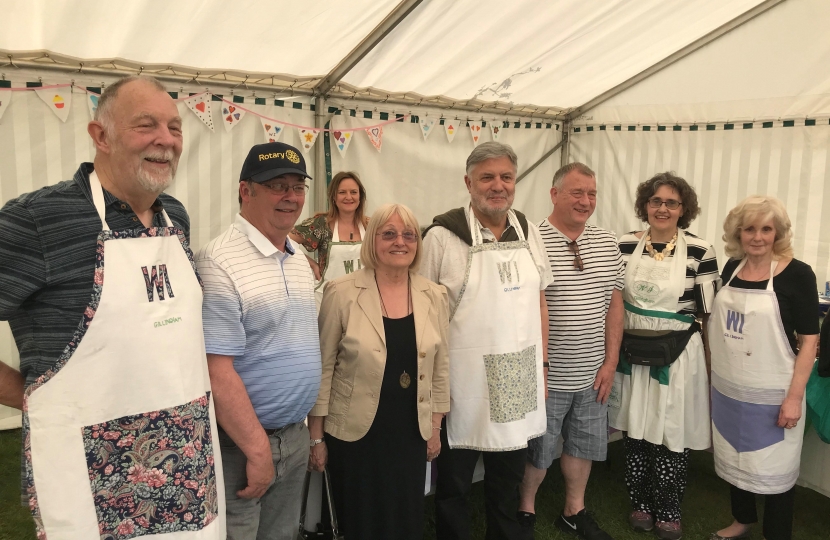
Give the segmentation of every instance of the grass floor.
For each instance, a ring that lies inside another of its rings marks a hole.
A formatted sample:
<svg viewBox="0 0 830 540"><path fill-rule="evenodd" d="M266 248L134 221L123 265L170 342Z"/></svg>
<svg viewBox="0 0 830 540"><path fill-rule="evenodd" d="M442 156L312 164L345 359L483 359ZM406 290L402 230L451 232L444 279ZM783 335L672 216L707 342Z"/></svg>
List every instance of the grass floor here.
<svg viewBox="0 0 830 540"><path fill-rule="evenodd" d="M728 486L714 474L712 455L707 452L692 452L688 485L683 505L685 539L706 540L711 532L731 523ZM623 481L624 457L622 441L609 444L608 462L595 464L587 491L587 505L595 514L600 525L616 540L642 540L655 537L651 535L635 533L628 528L627 517L630 507ZM0 431L0 540L34 540L35 536L28 509L21 506L19 500L20 430ZM830 536L830 499L811 490L797 487L795 503L794 540L827 540ZM537 496L537 522L535 539L539 540L570 539L575 537L558 531L553 524L564 503L564 490L563 479L555 461ZM475 525L473 539L484 539L484 523L482 483L477 483L473 490L473 518ZM426 539L434 539L434 522L431 496L426 505ZM754 539L759 540L763 537L758 526L754 532Z"/></svg>

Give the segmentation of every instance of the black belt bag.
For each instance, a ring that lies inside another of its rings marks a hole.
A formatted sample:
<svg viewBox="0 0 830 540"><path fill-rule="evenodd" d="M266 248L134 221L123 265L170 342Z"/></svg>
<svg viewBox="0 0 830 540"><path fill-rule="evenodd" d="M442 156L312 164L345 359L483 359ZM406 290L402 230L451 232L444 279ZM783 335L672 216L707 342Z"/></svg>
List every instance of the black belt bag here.
<svg viewBox="0 0 830 540"><path fill-rule="evenodd" d="M701 330L700 324L695 320L687 330L677 331L631 330L624 331L620 352L620 358L626 360L629 364L659 367L669 366L679 357L694 334Z"/></svg>

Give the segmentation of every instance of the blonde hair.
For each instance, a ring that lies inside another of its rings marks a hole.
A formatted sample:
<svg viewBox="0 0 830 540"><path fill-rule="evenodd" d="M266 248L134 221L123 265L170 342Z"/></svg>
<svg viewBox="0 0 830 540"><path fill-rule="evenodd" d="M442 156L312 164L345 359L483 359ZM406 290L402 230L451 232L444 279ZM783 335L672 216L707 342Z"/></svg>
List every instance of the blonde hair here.
<svg viewBox="0 0 830 540"><path fill-rule="evenodd" d="M372 215L366 228L361 250L361 260L364 267L372 269L376 269L379 263L375 249L376 238L378 230L395 214L399 216L407 229L411 229L417 235L416 252L415 257L409 267L410 271L417 271L420 263L422 252L422 240L420 234L420 228L414 214L407 206L400 204L385 204L378 208Z"/></svg>
<svg viewBox="0 0 830 540"><path fill-rule="evenodd" d="M746 198L730 211L723 224L724 234L722 238L726 245L724 251L730 257L737 259L743 258L745 254L740 238L742 229L747 226L759 222L772 221L776 230L775 241L773 245L773 259L793 258L792 239L793 235L791 223L784 205L779 199L770 196L754 195Z"/></svg>

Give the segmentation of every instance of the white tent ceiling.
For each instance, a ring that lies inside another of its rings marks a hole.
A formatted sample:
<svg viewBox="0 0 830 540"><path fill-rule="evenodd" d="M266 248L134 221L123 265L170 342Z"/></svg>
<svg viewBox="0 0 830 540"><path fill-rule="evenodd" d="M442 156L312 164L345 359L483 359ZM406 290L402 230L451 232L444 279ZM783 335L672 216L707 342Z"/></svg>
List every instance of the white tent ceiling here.
<svg viewBox="0 0 830 540"><path fill-rule="evenodd" d="M375 95L386 93L446 97L443 102L474 100L536 105L540 112L574 108L625 81L764 2L759 0L568 0L541 2L537 0L424 0L419 4L410 0L399 3L418 6L346 74L338 90L373 88ZM202 76L229 71L252 82L276 76L296 88L311 89L346 57L400 5L394 0L352 0L344 3L327 0L242 0L231 3L226 0L135 0L126 2L23 0L1 0L0 51L18 60L39 51L63 62L83 62L86 67L117 59L117 65L161 69L174 65L176 71Z"/></svg>

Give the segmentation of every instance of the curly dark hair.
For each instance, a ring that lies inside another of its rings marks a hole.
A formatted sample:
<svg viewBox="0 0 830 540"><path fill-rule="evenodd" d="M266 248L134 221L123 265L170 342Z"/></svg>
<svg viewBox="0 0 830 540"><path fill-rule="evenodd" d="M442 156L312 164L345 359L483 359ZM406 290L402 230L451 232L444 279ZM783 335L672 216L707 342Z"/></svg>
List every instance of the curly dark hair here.
<svg viewBox="0 0 830 540"><path fill-rule="evenodd" d="M678 221L678 228L687 229L691 223L700 214L696 192L686 180L677 176L672 172L660 173L638 185L636 192L635 209L636 216L644 222L648 222L647 204L649 200L661 186L667 186L678 192L682 205L683 212Z"/></svg>

